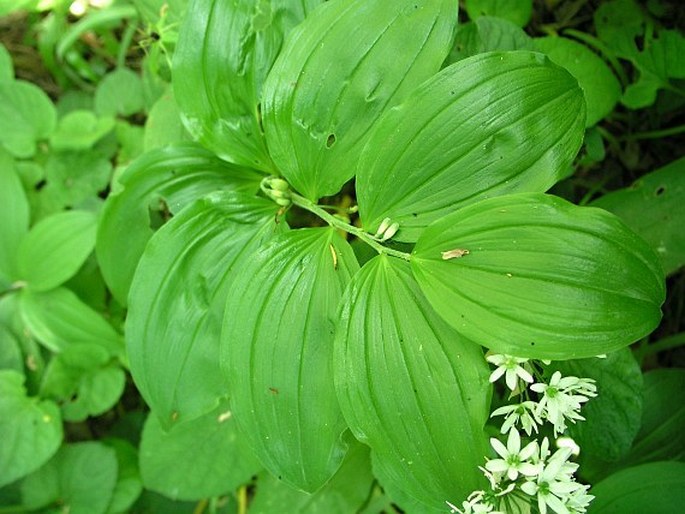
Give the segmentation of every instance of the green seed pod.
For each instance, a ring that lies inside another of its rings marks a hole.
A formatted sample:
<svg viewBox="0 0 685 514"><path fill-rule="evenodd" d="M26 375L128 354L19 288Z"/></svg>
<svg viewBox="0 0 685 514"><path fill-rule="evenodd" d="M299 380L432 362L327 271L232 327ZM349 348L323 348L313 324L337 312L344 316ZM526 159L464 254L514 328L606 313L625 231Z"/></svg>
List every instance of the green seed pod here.
<svg viewBox="0 0 685 514"><path fill-rule="evenodd" d="M291 204L291 200L288 198L274 198L274 201L279 205L285 207L289 206Z"/></svg>
<svg viewBox="0 0 685 514"><path fill-rule="evenodd" d="M272 178L269 182L269 184L270 188L276 191L287 191L289 190L289 186L288 182L282 179L278 178Z"/></svg>
<svg viewBox="0 0 685 514"><path fill-rule="evenodd" d="M399 223L395 222L386 229L382 236L381 241L384 242L392 238L397 232L399 228Z"/></svg>
<svg viewBox="0 0 685 514"><path fill-rule="evenodd" d="M391 220L387 217L382 220L382 221L375 234L375 237L378 238L382 236L386 231L390 225Z"/></svg>

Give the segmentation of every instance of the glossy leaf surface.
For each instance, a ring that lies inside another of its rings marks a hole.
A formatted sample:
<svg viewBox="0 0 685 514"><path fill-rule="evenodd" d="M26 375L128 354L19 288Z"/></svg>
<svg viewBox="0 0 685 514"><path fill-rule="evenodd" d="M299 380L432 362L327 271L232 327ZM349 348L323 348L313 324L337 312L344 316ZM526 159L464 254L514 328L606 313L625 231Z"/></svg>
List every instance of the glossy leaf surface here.
<svg viewBox="0 0 685 514"><path fill-rule="evenodd" d="M341 408L350 427L357 438L372 447L376 465L382 465L388 482L429 507L444 507L445 498L465 497L483 484L477 470L487 452L487 443L483 430L488 417L489 393L488 378L489 372L480 347L466 340L435 313L414 280L408 263L394 258L377 257L365 265L350 284L344 297L336 339L335 377Z"/></svg>
<svg viewBox="0 0 685 514"><path fill-rule="evenodd" d="M44 464L58 449L62 439L62 422L59 409L52 401L28 397L23 384L24 379L21 374L13 370L0 370L0 432L2 436L0 443L0 488L32 472Z"/></svg>
<svg viewBox="0 0 685 514"><path fill-rule="evenodd" d="M401 226L396 239L415 242L426 226L450 212L481 199L519 191L545 191L565 174L581 144L584 124L584 108L583 93L572 76L540 54L519 51L487 53L457 62L417 88L403 103L390 111L380 120L363 152L357 178L357 190L360 212L364 227L374 233L383 218L388 217Z"/></svg>
<svg viewBox="0 0 685 514"><path fill-rule="evenodd" d="M258 188L259 178L253 171L238 167L220 160L210 152L192 143L184 143L149 152L132 163L118 180L118 187L108 198L103 209L97 232L96 253L105 281L119 303L125 306L132 278L141 255L155 228L192 201L216 190L240 190L254 191Z"/></svg>
<svg viewBox="0 0 685 514"><path fill-rule="evenodd" d="M480 53L494 51L533 50L533 41L522 28L505 19L491 16L480 16L474 21L459 25L454 45L449 57L449 64Z"/></svg>
<svg viewBox="0 0 685 514"><path fill-rule="evenodd" d="M540 359L566 359L587 357L610 352L628 345L652 331L661 319L660 307L665 295L662 270L656 254L616 217L602 210L576 206L558 198L541 194L529 193L495 198L477 203L447 216L429 227L420 238L412 256L412 268L422 289L437 312L462 334L496 352Z"/></svg>
<svg viewBox="0 0 685 514"><path fill-rule="evenodd" d="M55 456L43 467L25 479L21 485L23 503L31 510L36 510L41 507L46 507L54 502L59 503L62 509L72 514L105 514L113 494L117 477L117 462L115 451L98 442L83 442L63 446Z"/></svg>
<svg viewBox="0 0 685 514"><path fill-rule="evenodd" d="M219 368L219 341L226 296L233 283L227 278L237 258L255 252L261 242L280 229L274 221L277 207L273 202L231 192L217 192L197 201L165 224L152 238L146 248L136 272L129 297L130 309L126 327L126 339L132 375L142 395L167 429L172 422L188 420L215 409L220 399L229 395L226 380Z"/></svg>
<svg viewBox="0 0 685 514"><path fill-rule="evenodd" d="M123 356L124 347L122 338L110 324L98 313L82 301L71 291L65 288L58 288L47 292L35 293L24 289L20 295L20 310L22 318L29 332L47 348L54 352L59 352L71 344L80 343L96 344L107 350L112 356Z"/></svg>
<svg viewBox="0 0 685 514"><path fill-rule="evenodd" d="M273 170L273 165L267 151L261 124L260 103L263 83L281 49L285 35L323 0L307 0L295 2L288 0L194 0L189 7L174 57L173 83L187 129L206 146L222 157L236 163L267 171Z"/></svg>
<svg viewBox="0 0 685 514"><path fill-rule="evenodd" d="M286 233L261 247L258 252L243 255L229 280L232 284L228 295L222 335L222 361L230 382L231 402L237 420L253 449L268 470L295 487L310 492L317 490L336 472L347 450L347 444L340 438L346 427L336 399L333 381L333 335L337 308L345 286L358 266L351 247L333 229L303 229Z"/></svg>
<svg viewBox="0 0 685 514"><path fill-rule="evenodd" d="M148 418L143 431L140 449L140 469L145 487L163 494L173 499L198 500L231 492L247 481L261 469L259 462L244 443L244 437L239 434L227 402L223 402L213 410L194 420L176 425L166 433L153 412Z"/></svg>
<svg viewBox="0 0 685 514"><path fill-rule="evenodd" d="M573 40L561 37L547 37L534 39L535 50L545 53L552 61L568 70L578 81L583 91L586 102L587 110L586 127L593 126L607 115L612 112L622 93L620 83L606 63L597 55L585 46Z"/></svg>
<svg viewBox="0 0 685 514"><path fill-rule="evenodd" d="M18 251L18 268L19 278L28 283L33 291L47 291L64 283L77 272L94 248L97 219L93 212L73 210L56 214L42 220L32 227L20 243Z"/></svg>
<svg viewBox="0 0 685 514"><path fill-rule="evenodd" d="M645 175L627 188L611 192L594 201L592 205L605 209L617 215L633 230L646 240L656 251L667 274L671 274L685 264L685 231L681 229L685 224L685 211L682 207L682 200L685 194L685 158L681 158L651 173Z"/></svg>
<svg viewBox="0 0 685 514"><path fill-rule="evenodd" d="M457 2L453 0L352 0L329 2L316 11L292 32L264 86L264 126L270 154L278 168L295 189L311 200L336 193L356 172L355 166L369 130L379 114L403 98L411 90L438 70L449 50L457 17Z"/></svg>
<svg viewBox="0 0 685 514"><path fill-rule="evenodd" d="M656 462L626 469L612 475L592 487L592 494L596 496L588 510L588 514L673 514L680 511L681 507L685 504L685 462Z"/></svg>

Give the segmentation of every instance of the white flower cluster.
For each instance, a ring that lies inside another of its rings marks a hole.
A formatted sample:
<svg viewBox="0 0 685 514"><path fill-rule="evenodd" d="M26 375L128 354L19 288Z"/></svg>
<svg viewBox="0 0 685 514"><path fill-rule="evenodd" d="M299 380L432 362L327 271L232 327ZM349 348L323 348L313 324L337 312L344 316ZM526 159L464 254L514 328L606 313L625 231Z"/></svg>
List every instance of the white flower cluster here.
<svg viewBox="0 0 685 514"><path fill-rule="evenodd" d="M557 371L553 373L548 383L543 381L539 365L550 363L545 361L540 362L508 355L488 355L486 359L496 367L489 379L492 383L503 377L512 397L518 396L518 403L501 407L492 412L492 416L505 416L500 433L508 435L506 447L497 437L490 440L493 449L499 458L487 460L484 468L480 468L490 483L490 491L474 491L459 508L447 501L452 513L469 514L529 514L536 512L547 514L548 509L558 514L583 514L594 497L587 493L589 486L578 483L574 476L579 465L568 460L578 448L573 441L560 439L557 443L559 448L552 454L547 436L540 442L534 440L522 447L520 428L530 437L545 421L552 425L555 438L567 429L566 421L574 422L584 419L579 412L583 403L597 395L594 381L586 378L564 377Z"/></svg>

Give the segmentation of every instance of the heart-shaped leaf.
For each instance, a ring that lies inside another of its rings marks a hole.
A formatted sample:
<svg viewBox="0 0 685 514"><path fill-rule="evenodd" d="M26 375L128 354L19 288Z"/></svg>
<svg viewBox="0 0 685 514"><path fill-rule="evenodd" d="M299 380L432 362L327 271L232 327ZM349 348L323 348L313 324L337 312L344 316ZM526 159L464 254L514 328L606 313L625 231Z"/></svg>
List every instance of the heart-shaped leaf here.
<svg viewBox="0 0 685 514"><path fill-rule="evenodd" d="M231 402L236 418L252 448L268 470L295 487L310 492L317 490L336 472L347 450L347 445L341 438L346 425L336 399L332 375L334 326L337 308L345 286L358 267L352 248L334 230L317 228L291 231L276 238L255 252L243 254L229 279L231 286L228 295L222 335L222 362L229 379Z"/></svg>
<svg viewBox="0 0 685 514"><path fill-rule="evenodd" d="M271 236L280 227L274 223L277 206L272 202L232 192L216 192L190 205L155 233L148 244L135 274L129 298L130 308L126 326L126 338L131 371L138 388L166 429L172 422L189 420L214 409L222 398L228 395L226 380L219 368L219 341L226 296L233 283L226 279L236 260L242 255L255 253L261 242Z"/></svg>
<svg viewBox="0 0 685 514"><path fill-rule="evenodd" d="M98 227L96 246L96 253L105 281L119 303L126 305L128 292L138 262L148 241L157 227L192 201L216 190L256 191L260 178L254 171L224 162L208 151L193 143L181 143L149 152L134 161L120 177L113 193L106 200Z"/></svg>
<svg viewBox="0 0 685 514"><path fill-rule="evenodd" d="M395 239L415 242L426 226L454 210L485 198L521 191L544 192L565 175L582 142L584 125L584 103L582 91L573 76L540 54L523 51L486 53L457 62L420 86L401 104L384 115L375 128L360 160L357 181L359 207L364 227L373 233L386 216L401 227Z"/></svg>
<svg viewBox="0 0 685 514"><path fill-rule="evenodd" d="M173 83L185 124L190 133L221 157L236 163L267 171L273 170L273 165L267 151L261 124L260 102L263 83L281 49L285 35L323 0L307 0L295 2L291 0L194 0L189 6L174 55Z"/></svg>
<svg viewBox="0 0 685 514"><path fill-rule="evenodd" d="M343 299L340 324L337 330L335 368L336 387L345 417L355 436L373 449L375 464L383 467L387 481L430 508L444 508L446 499L464 497L481 486L482 477L478 468L487 452L487 442L483 429L489 414L488 368L480 347L463 338L434 312L413 278L409 264L398 259L380 256L367 263L351 282Z"/></svg>
<svg viewBox="0 0 685 514"><path fill-rule="evenodd" d="M382 112L403 98L415 87L438 70L450 48L457 19L457 2L452 0L351 0L329 2L316 11L292 32L264 85L264 126L270 154L278 168L295 189L311 200L336 193L356 173L356 164L370 127Z"/></svg>
<svg viewBox="0 0 685 514"><path fill-rule="evenodd" d="M500 353L543 359L564 359L588 357L613 351L628 345L652 331L661 319L660 307L665 297L663 274L657 255L615 216L599 209L576 206L558 198L541 194L530 193L504 196L483 201L464 208L432 224L421 236L412 254L412 268L419 284L433 306L443 318L465 336Z"/></svg>

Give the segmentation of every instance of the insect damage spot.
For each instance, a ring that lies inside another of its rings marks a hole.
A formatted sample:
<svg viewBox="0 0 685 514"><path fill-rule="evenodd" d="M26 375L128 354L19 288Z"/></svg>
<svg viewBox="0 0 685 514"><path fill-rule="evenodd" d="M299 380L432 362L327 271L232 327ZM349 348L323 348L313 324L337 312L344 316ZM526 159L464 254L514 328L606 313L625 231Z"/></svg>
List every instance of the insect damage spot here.
<svg viewBox="0 0 685 514"><path fill-rule="evenodd" d="M465 249L461 249L457 248L452 250L440 252L443 260L448 260L462 257L469 254L469 250Z"/></svg>
<svg viewBox="0 0 685 514"><path fill-rule="evenodd" d="M331 148L336 142L336 138L335 134L329 134L326 141L326 146L327 148Z"/></svg>
<svg viewBox="0 0 685 514"><path fill-rule="evenodd" d="M666 189L662 185L655 190L655 196L660 196L664 194Z"/></svg>

